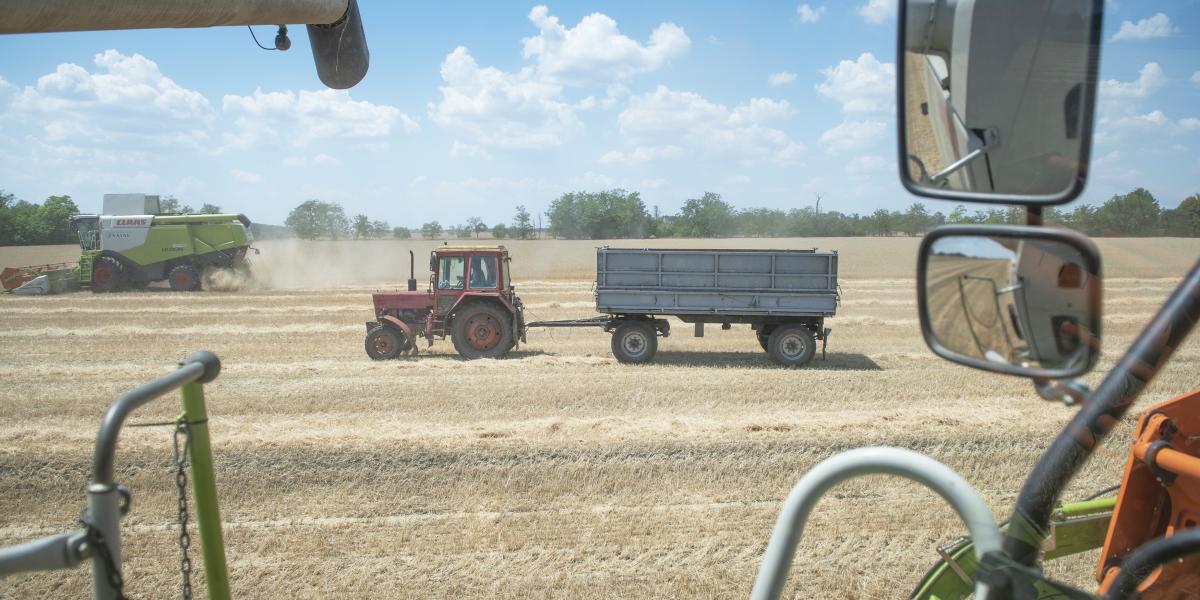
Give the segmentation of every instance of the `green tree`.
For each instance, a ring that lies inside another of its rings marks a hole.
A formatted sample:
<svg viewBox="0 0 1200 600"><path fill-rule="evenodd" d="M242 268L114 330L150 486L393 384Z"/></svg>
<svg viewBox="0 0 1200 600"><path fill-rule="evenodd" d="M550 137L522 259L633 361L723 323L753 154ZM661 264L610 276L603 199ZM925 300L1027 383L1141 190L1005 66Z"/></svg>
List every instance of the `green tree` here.
<svg viewBox="0 0 1200 600"><path fill-rule="evenodd" d="M42 229L45 233L45 239L39 243L56 244L64 244L76 242L77 238L71 227L69 217L79 213L78 208L69 195L49 196L40 207L38 218L43 222Z"/></svg>
<svg viewBox="0 0 1200 600"><path fill-rule="evenodd" d="M720 195L712 192L705 192L701 198L686 200L679 217L679 223L682 228L681 234L690 237L706 238L713 237L724 237L734 233L736 225L733 207L722 200Z"/></svg>
<svg viewBox="0 0 1200 600"><path fill-rule="evenodd" d="M534 230L531 215L523 205L518 205L513 220L512 233L512 237L523 240L530 239Z"/></svg>
<svg viewBox="0 0 1200 600"><path fill-rule="evenodd" d="M442 233L443 229L438 221L432 221L423 224L421 228L422 236L427 239L433 239L439 237Z"/></svg>
<svg viewBox="0 0 1200 600"><path fill-rule="evenodd" d="M476 238L478 238L480 233L488 229L480 217L469 217L467 220L467 226L468 230L474 233Z"/></svg>
<svg viewBox="0 0 1200 600"><path fill-rule="evenodd" d="M365 238L369 236L371 232L371 222L368 216L362 214L358 214L354 216L353 225L353 235L356 240Z"/></svg>
<svg viewBox="0 0 1200 600"><path fill-rule="evenodd" d="M221 214L221 207L213 204L208 203L204 203L198 212L201 214Z"/></svg>
<svg viewBox="0 0 1200 600"><path fill-rule="evenodd" d="M391 229L389 222L378 220L371 221L370 232L371 237L376 238L386 237Z"/></svg>
<svg viewBox="0 0 1200 600"><path fill-rule="evenodd" d="M284 223L295 232L297 236L303 239L316 239L322 237L337 239L345 235L349 227L349 221L340 205L336 203L327 203L316 199L306 201L292 210Z"/></svg>
<svg viewBox="0 0 1200 600"><path fill-rule="evenodd" d="M917 236L922 234L934 225L934 220L924 205L918 202L914 202L904 214L899 227L907 234L911 236Z"/></svg>
<svg viewBox="0 0 1200 600"><path fill-rule="evenodd" d="M1164 211L1163 217L1166 233L1173 236L1186 236L1193 237L1200 236L1200 194L1195 194L1183 200L1177 208Z"/></svg>
<svg viewBox="0 0 1200 600"><path fill-rule="evenodd" d="M173 196L169 195L159 199L159 215L195 214L195 210L187 205L182 205L178 199Z"/></svg>
<svg viewBox="0 0 1200 600"><path fill-rule="evenodd" d="M398 239L411 239L411 232L408 228L404 227L396 226L392 231L393 238Z"/></svg>
<svg viewBox="0 0 1200 600"><path fill-rule="evenodd" d="M495 239L506 239L509 235L509 228L505 224L501 223L493 226L492 229L492 234Z"/></svg>
<svg viewBox="0 0 1200 600"><path fill-rule="evenodd" d="M1100 207L1096 216L1101 229L1101 233L1132 236L1147 236L1158 232L1162 212L1158 202L1148 190L1140 187L1126 194L1114 196Z"/></svg>
<svg viewBox="0 0 1200 600"><path fill-rule="evenodd" d="M650 218L638 193L617 189L598 192L574 192L565 194L552 202L547 213L550 234L555 237L570 239L603 239L639 237L656 231L658 223Z"/></svg>

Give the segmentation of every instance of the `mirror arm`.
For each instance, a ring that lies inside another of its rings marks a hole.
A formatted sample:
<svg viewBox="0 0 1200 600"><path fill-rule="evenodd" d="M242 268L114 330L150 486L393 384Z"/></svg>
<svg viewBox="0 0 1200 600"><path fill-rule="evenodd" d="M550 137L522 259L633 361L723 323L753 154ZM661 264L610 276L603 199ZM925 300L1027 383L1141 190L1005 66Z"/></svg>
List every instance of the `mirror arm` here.
<svg viewBox="0 0 1200 600"><path fill-rule="evenodd" d="M936 185L942 185L950 175L979 158L998 145L998 134L995 128L987 128L982 131L982 137L983 145L967 154L944 169L930 177L928 183Z"/></svg>
<svg viewBox="0 0 1200 600"><path fill-rule="evenodd" d="M1078 379L1066 380L1061 380L1034 378L1033 383L1036 390L1043 399L1054 402L1060 401L1069 406L1085 403L1092 394L1092 390L1084 383Z"/></svg>

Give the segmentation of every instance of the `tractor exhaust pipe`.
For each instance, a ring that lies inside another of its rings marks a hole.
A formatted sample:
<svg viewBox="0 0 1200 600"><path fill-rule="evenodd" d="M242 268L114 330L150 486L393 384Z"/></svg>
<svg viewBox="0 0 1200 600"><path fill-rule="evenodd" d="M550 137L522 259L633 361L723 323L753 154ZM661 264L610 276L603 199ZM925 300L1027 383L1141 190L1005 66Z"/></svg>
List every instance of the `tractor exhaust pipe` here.
<svg viewBox="0 0 1200 600"><path fill-rule="evenodd" d="M410 250L410 278L408 279L407 286L408 291L417 291L417 283L415 277L415 256L412 250Z"/></svg>

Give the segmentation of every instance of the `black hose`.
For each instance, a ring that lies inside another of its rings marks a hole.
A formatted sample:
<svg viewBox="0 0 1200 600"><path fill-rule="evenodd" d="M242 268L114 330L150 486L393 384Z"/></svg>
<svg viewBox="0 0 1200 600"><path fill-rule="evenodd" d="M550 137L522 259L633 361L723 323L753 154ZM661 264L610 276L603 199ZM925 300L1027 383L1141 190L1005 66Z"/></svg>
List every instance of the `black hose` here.
<svg viewBox="0 0 1200 600"><path fill-rule="evenodd" d="M1171 561L1178 560L1192 554L1200 554L1200 529L1191 528L1168 537L1157 538L1137 548L1122 561L1119 572L1112 582L1105 596L1106 600L1135 598L1137 587L1157 568Z"/></svg>

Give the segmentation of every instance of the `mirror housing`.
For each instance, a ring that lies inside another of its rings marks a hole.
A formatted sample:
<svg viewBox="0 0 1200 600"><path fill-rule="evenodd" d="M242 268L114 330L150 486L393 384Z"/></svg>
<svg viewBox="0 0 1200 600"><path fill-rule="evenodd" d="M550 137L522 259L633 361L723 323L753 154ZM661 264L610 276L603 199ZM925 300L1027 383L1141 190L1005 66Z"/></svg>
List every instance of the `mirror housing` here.
<svg viewBox="0 0 1200 600"><path fill-rule="evenodd" d="M936 228L927 234L920 245L917 277L918 309L923 337L932 351L948 360L988 371L1044 379L1062 379L1080 376L1092 368L1100 352L1102 266L1097 249L1089 239L1073 231L1041 227L956 225Z"/></svg>
<svg viewBox="0 0 1200 600"><path fill-rule="evenodd" d="M904 0L899 13L897 72L897 114L901 181L910 192L923 196L973 202L1036 205L1062 204L1076 198L1084 187L1090 155L1104 0Z"/></svg>

